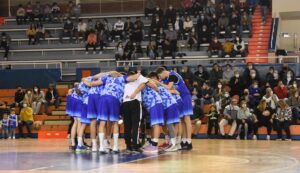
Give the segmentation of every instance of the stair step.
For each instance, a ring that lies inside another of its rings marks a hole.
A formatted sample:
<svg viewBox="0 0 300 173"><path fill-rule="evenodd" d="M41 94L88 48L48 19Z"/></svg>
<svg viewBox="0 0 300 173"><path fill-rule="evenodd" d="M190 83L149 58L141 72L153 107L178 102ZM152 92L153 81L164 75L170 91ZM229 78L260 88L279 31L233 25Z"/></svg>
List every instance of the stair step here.
<svg viewBox="0 0 300 173"><path fill-rule="evenodd" d="M258 45L250 45L252 46L248 45L248 50L252 50L261 49L268 49L268 45L262 45L264 46Z"/></svg>
<svg viewBox="0 0 300 173"><path fill-rule="evenodd" d="M66 106L66 103L68 103L64 101L59 104L62 106Z"/></svg>
<svg viewBox="0 0 300 173"><path fill-rule="evenodd" d="M68 130L68 126L66 125L45 125L41 126L40 132L41 131L67 131Z"/></svg>
<svg viewBox="0 0 300 173"><path fill-rule="evenodd" d="M52 115L66 115L66 112L64 111L52 111Z"/></svg>
<svg viewBox="0 0 300 173"><path fill-rule="evenodd" d="M259 58L246 58L246 63L250 62L254 63L263 64L268 63L268 58L261 58L257 57Z"/></svg>
<svg viewBox="0 0 300 173"><path fill-rule="evenodd" d="M72 122L69 120L47 120L43 122L45 123L43 124L48 125L68 125Z"/></svg>

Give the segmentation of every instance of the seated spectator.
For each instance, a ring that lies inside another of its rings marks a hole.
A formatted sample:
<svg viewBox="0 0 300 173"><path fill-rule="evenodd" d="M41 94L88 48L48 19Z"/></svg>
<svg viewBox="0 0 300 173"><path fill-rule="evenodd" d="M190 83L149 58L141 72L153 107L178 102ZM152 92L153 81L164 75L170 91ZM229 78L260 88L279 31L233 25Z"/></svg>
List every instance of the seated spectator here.
<svg viewBox="0 0 300 173"><path fill-rule="evenodd" d="M165 38L162 42L162 53L161 58L164 59L166 57L173 57L171 58L175 59L175 54L174 54L172 45L170 41L166 39ZM162 63L163 65L163 62Z"/></svg>
<svg viewBox="0 0 300 173"><path fill-rule="evenodd" d="M252 34L252 23L250 17L247 13L248 12L243 12L243 15L242 13L240 24L241 22L240 29L240 35L242 35L244 30L249 30L250 38Z"/></svg>
<svg viewBox="0 0 300 173"><path fill-rule="evenodd" d="M251 79L250 71L253 70L256 72L255 75L256 79L255 80L259 81L260 77L258 70L254 67L253 68L253 64L252 62L248 62L246 65L246 67L243 73L243 76L242 76L246 81L250 81L252 82L248 82L247 85L248 88L251 84L253 82L249 79Z"/></svg>
<svg viewBox="0 0 300 173"><path fill-rule="evenodd" d="M161 21L163 18L163 14L164 14L162 9L157 5L156 6L156 7L154 11L153 12L153 16L156 16L160 18Z"/></svg>
<svg viewBox="0 0 300 173"><path fill-rule="evenodd" d="M270 82L270 87L273 89L276 87L279 81L279 75L277 70L274 70L273 74L273 78L270 79L269 84Z"/></svg>
<svg viewBox="0 0 300 173"><path fill-rule="evenodd" d="M250 127L253 123L252 119L252 115L249 108L247 106L247 102L245 101L241 101L240 108L238 111L237 116L237 134L238 134L236 139L238 139L238 141L241 137L241 133L243 129L244 133L244 139L246 140L248 139L248 135L249 125Z"/></svg>
<svg viewBox="0 0 300 173"><path fill-rule="evenodd" d="M172 24L176 23L175 22L176 16L176 10L172 7L174 6L170 5L169 6L165 13L165 17L166 21L171 20Z"/></svg>
<svg viewBox="0 0 300 173"><path fill-rule="evenodd" d="M81 40L86 40L87 36L86 37L87 27L87 23L86 23L81 19L79 19L79 21L77 25L76 40L78 44L79 42L79 37L80 37L84 38Z"/></svg>
<svg viewBox="0 0 300 173"><path fill-rule="evenodd" d="M118 20L114 25L113 29L111 33L112 37L113 42L114 41L116 36L119 36L121 40L123 40L124 28L124 22L120 19L122 18L118 18Z"/></svg>
<svg viewBox="0 0 300 173"><path fill-rule="evenodd" d="M186 34L187 33L191 32L193 27L194 27L193 22L190 17L191 16L187 16L183 24L184 33Z"/></svg>
<svg viewBox="0 0 300 173"><path fill-rule="evenodd" d="M234 45L228 38L226 38L224 43L223 46L223 56L221 57L233 57Z"/></svg>
<svg viewBox="0 0 300 173"><path fill-rule="evenodd" d="M227 105L229 105L231 103L231 99L230 95L228 91L225 91L223 95L222 96L221 100L220 101L216 103L218 111L220 112L224 112L223 111Z"/></svg>
<svg viewBox="0 0 300 173"><path fill-rule="evenodd" d="M124 60L131 60L132 58L133 52L134 54L135 47L134 43L130 40L126 43L124 50L124 54L123 56Z"/></svg>
<svg viewBox="0 0 300 173"><path fill-rule="evenodd" d="M198 40L197 35L195 31L193 33L193 29L192 32L191 31L188 35L187 44L189 49L192 50L194 46L198 44L197 41Z"/></svg>
<svg viewBox="0 0 300 173"><path fill-rule="evenodd" d="M130 35L134 29L134 23L132 22L130 17L127 17L125 22L124 25L124 29L125 37L130 38L130 37L129 33ZM137 24L136 27L137 28L138 28Z"/></svg>
<svg viewBox="0 0 300 173"><path fill-rule="evenodd" d="M132 30L130 39L134 42L138 42L138 43L142 42L143 38L143 35L142 30L137 26L139 25L134 24L133 30Z"/></svg>
<svg viewBox="0 0 300 173"><path fill-rule="evenodd" d="M286 75L283 76L282 79L283 84L287 86L291 86L295 80L295 77L293 71L289 70L288 70L286 74Z"/></svg>
<svg viewBox="0 0 300 173"><path fill-rule="evenodd" d="M136 21L133 23L136 24L138 28L144 32L143 29L144 31L144 24L140 17L136 17Z"/></svg>
<svg viewBox="0 0 300 173"><path fill-rule="evenodd" d="M48 114L48 106L53 105L55 106L55 109L58 109L60 102L58 93L57 89L56 89L54 84L49 84L49 87L45 97L46 101L44 105L45 107L45 113Z"/></svg>
<svg viewBox="0 0 300 173"><path fill-rule="evenodd" d="M218 113L216 105L211 105L210 109L207 115L209 119L208 121L208 125L207 134L209 138L211 138L211 134L213 127L214 129L215 134L217 137L219 129L218 119L220 116L219 111Z"/></svg>
<svg viewBox="0 0 300 173"><path fill-rule="evenodd" d="M203 26L208 26L209 25L209 21L205 14L202 12L201 12L199 17L197 21L197 25L198 31L199 33L203 28Z"/></svg>
<svg viewBox="0 0 300 173"><path fill-rule="evenodd" d="M63 30L60 34L59 38L59 42L62 43L63 41L63 37L67 37L68 35L70 43L74 42L73 41L74 31L74 25L70 18L68 18L63 27Z"/></svg>
<svg viewBox="0 0 300 173"><path fill-rule="evenodd" d="M13 102L12 107L17 107L21 108L22 107L25 94L25 93L21 86L17 86L17 91L15 92L14 103Z"/></svg>
<svg viewBox="0 0 300 173"><path fill-rule="evenodd" d="M297 90L293 90L287 101L287 104L291 107L292 111L292 116L293 124L297 124L297 122L300 117L300 102L299 91Z"/></svg>
<svg viewBox="0 0 300 173"><path fill-rule="evenodd" d="M278 103L279 107L278 107L274 117L274 122L276 126L277 134L277 140L286 140L290 141L291 139L290 127L292 118L292 112L291 108L284 100L280 100ZM286 139L283 138L282 134L282 130L284 130L286 134Z"/></svg>
<svg viewBox="0 0 300 173"><path fill-rule="evenodd" d="M240 35L242 34L238 32L240 32L240 20L239 16L238 16L236 11L232 11L232 13L229 19L229 25L230 31L237 31L235 32L239 35Z"/></svg>
<svg viewBox="0 0 300 173"><path fill-rule="evenodd" d="M274 111L276 110L277 104L279 100L279 99L276 94L274 94L272 89L271 88L267 88L266 91L266 95L265 95L261 98L264 99L270 108Z"/></svg>
<svg viewBox="0 0 300 173"><path fill-rule="evenodd" d="M35 41L36 39L37 44L40 44L40 40L43 39L45 40L45 28L43 24L42 23L38 23L40 24L37 24L36 32L36 36Z"/></svg>
<svg viewBox="0 0 300 173"><path fill-rule="evenodd" d="M256 109L256 107L258 104L257 105L256 100L251 94L250 96L249 91L248 89L244 89L243 94L241 97L241 100L244 100L248 106L251 112L255 109Z"/></svg>
<svg viewBox="0 0 300 173"><path fill-rule="evenodd" d="M50 4L47 3L44 7L43 12L43 20L45 23L48 18L48 22L51 22L52 20L52 10Z"/></svg>
<svg viewBox="0 0 300 173"><path fill-rule="evenodd" d="M225 90L223 85L221 81L219 81L217 87L218 88L215 88L213 96L214 96L214 101L217 102L221 101L223 97Z"/></svg>
<svg viewBox="0 0 300 173"><path fill-rule="evenodd" d="M119 42L116 47L115 51L115 55L116 61L123 60L124 54L124 47L122 42Z"/></svg>
<svg viewBox="0 0 300 173"><path fill-rule="evenodd" d="M26 6L26 10L25 8L26 12L26 19L28 19L28 21L33 22L34 22L34 20L33 7L31 3L32 2L28 2Z"/></svg>
<svg viewBox="0 0 300 173"><path fill-rule="evenodd" d="M235 71L234 73L234 77L231 78L229 82L229 85L231 89L230 91L230 95L232 96L236 95L240 95L243 91L245 85L244 83L244 79L240 76L239 71Z"/></svg>
<svg viewBox="0 0 300 173"><path fill-rule="evenodd" d="M270 107L268 105L265 99L262 99L257 107L254 112L255 121L254 126L254 132L253 139L256 140L257 140L258 128L263 126L267 128L267 135L266 139L269 140L270 140L270 136L271 134L273 121L272 116L275 111Z"/></svg>
<svg viewBox="0 0 300 173"><path fill-rule="evenodd" d="M241 55L242 57L246 57L245 43L244 42L241 37L236 37L234 41L234 45L233 56L236 57L237 55Z"/></svg>
<svg viewBox="0 0 300 173"><path fill-rule="evenodd" d="M34 86L33 89L32 103L33 115L38 115L40 112L41 105L46 102L45 97L45 95L43 91L42 92L38 86Z"/></svg>
<svg viewBox="0 0 300 173"><path fill-rule="evenodd" d="M56 2L54 2L51 9L51 21L58 22L59 22L61 13L61 9L60 8Z"/></svg>
<svg viewBox="0 0 300 173"><path fill-rule="evenodd" d="M158 47L156 41L150 40L149 44L147 46L147 55L150 59L154 59L155 60L158 56Z"/></svg>
<svg viewBox="0 0 300 173"><path fill-rule="evenodd" d="M76 19L77 22L78 20L81 15L81 5L79 2L76 6L75 4L72 10L72 13L73 15Z"/></svg>
<svg viewBox="0 0 300 173"><path fill-rule="evenodd" d="M253 81L252 85L249 87L249 95L252 96L253 100L255 105L258 105L259 102L261 97L260 92L261 94L261 90L259 86L257 81Z"/></svg>
<svg viewBox="0 0 300 173"><path fill-rule="evenodd" d="M93 54L96 54L97 40L97 36L95 32L96 31L91 31L87 38L86 45L86 54L88 54L89 48L90 47L94 48L93 49Z"/></svg>
<svg viewBox="0 0 300 173"><path fill-rule="evenodd" d="M252 70L251 68L249 76L246 80L245 78L246 82L244 83L247 85L245 86L249 88L251 84L255 81L258 83L258 86L262 85L261 84L259 76L257 74L257 70L256 72L253 68Z"/></svg>
<svg viewBox="0 0 300 173"><path fill-rule="evenodd" d="M181 3L182 9L183 7L184 12L189 13L190 13L190 12L192 5L192 0L182 0Z"/></svg>
<svg viewBox="0 0 300 173"><path fill-rule="evenodd" d="M29 89L27 89L24 96L23 103L24 104L25 104L29 107L33 106L32 105L33 97L32 91Z"/></svg>
<svg viewBox="0 0 300 173"><path fill-rule="evenodd" d="M208 29L208 30L212 32L213 34L218 36L219 35L218 22L219 19L215 13L212 13L209 26Z"/></svg>
<svg viewBox="0 0 300 173"><path fill-rule="evenodd" d="M221 67L216 63L215 64L214 63L211 71L210 74L210 79L209 79L211 87L216 88L217 86L218 81L222 79L223 75L223 72Z"/></svg>
<svg viewBox="0 0 300 173"><path fill-rule="evenodd" d="M202 123L201 119L205 116L204 115L198 100L192 100L193 111L193 115L191 117L192 124L195 125L194 131L193 131L192 135L193 137L197 137L198 133L199 135L200 127Z"/></svg>
<svg viewBox="0 0 300 173"><path fill-rule="evenodd" d="M291 73L293 74L290 76L295 76L295 74L292 69L287 65L289 64L283 64L281 71L279 73L279 78L282 80L286 78L287 78L287 74L290 70L290 74Z"/></svg>
<svg viewBox="0 0 300 173"><path fill-rule="evenodd" d="M44 13L43 8L41 5L39 1L37 1L33 10L34 17L37 18L38 18L39 22L41 22L43 18L43 11Z"/></svg>
<svg viewBox="0 0 300 173"><path fill-rule="evenodd" d="M180 14L176 14L176 19L174 23L174 26L175 30L178 34L178 39L182 39L183 37L183 22L180 16L178 15Z"/></svg>
<svg viewBox="0 0 300 173"><path fill-rule="evenodd" d="M21 3L18 7L17 11L16 12L16 21L18 25L20 25L24 23L26 23L26 19L25 15L26 17L26 13L25 9L24 9L22 4Z"/></svg>
<svg viewBox="0 0 300 173"><path fill-rule="evenodd" d="M10 47L11 39L9 35L7 33L3 32L2 33L0 39L0 48L3 48L5 50L4 55L4 60L6 61L8 59L8 55Z"/></svg>
<svg viewBox="0 0 300 173"><path fill-rule="evenodd" d="M200 106L202 107L207 104L210 104L214 102L214 94L213 96L214 92L212 88L211 89L208 82L204 82L201 90L201 102Z"/></svg>
<svg viewBox="0 0 300 173"><path fill-rule="evenodd" d="M30 127L33 123L34 122L33 115L33 111L31 107L27 107L29 106L25 103L24 103L20 113L19 123L18 126L19 130L19 134L20 138L32 137L32 135ZM27 131L27 136L24 136L23 131L22 129L25 124Z"/></svg>
<svg viewBox="0 0 300 173"><path fill-rule="evenodd" d="M224 110L223 115L224 113L224 117L219 123L220 132L223 138L227 138L225 136L224 126L228 124L231 124L231 128L229 134L228 133L228 138L233 138L233 136L236 130L237 124L236 119L237 121L237 114L240 108L239 109L238 103L238 99L235 97L233 97L230 104L231 105L227 105Z"/></svg>
<svg viewBox="0 0 300 173"><path fill-rule="evenodd" d="M222 78L223 82L228 83L229 83L230 80L233 76L234 78L234 72L233 68L230 64L226 64L225 69L223 72L223 77Z"/></svg>
<svg viewBox="0 0 300 173"><path fill-rule="evenodd" d="M229 20L225 13L222 13L221 17L218 19L218 26L217 35L219 35L221 31L225 31L225 35L230 36L231 36L231 32L229 26Z"/></svg>
<svg viewBox="0 0 300 173"><path fill-rule="evenodd" d="M207 51L208 52L208 56L211 58L213 55L217 55L219 59L220 58L222 57L222 53L223 47L221 43L218 39L217 37L214 37L213 41L210 43Z"/></svg>
<svg viewBox="0 0 300 173"><path fill-rule="evenodd" d="M199 30L198 28L198 50L200 50L201 43L202 44L206 44L210 42L211 34L209 30L208 31L208 27L207 25L203 25L201 29Z"/></svg>
<svg viewBox="0 0 300 173"><path fill-rule="evenodd" d="M149 16L150 13L153 17L154 10L155 12L156 5L155 0L147 0L146 2L146 6L144 10L145 16L147 19Z"/></svg>
<svg viewBox="0 0 300 173"><path fill-rule="evenodd" d="M209 80L209 74L207 70L201 65L198 65L198 69L194 74L196 80L201 86L205 81Z"/></svg>
<svg viewBox="0 0 300 173"><path fill-rule="evenodd" d="M275 70L273 66L271 67L269 67L269 69L268 73L267 73L265 78L266 82L270 83L274 78L274 70Z"/></svg>
<svg viewBox="0 0 300 173"><path fill-rule="evenodd" d="M143 52L140 42L134 42L133 44L134 48L132 56L132 58L136 60L137 59L141 57L143 57Z"/></svg>
<svg viewBox="0 0 300 173"><path fill-rule="evenodd" d="M160 16L155 16L155 18L154 16L150 27L150 31L149 35L155 34L153 35L158 35L160 28L163 28L163 23L159 17Z"/></svg>
<svg viewBox="0 0 300 173"><path fill-rule="evenodd" d="M284 85L282 81L279 81L277 86L274 88L274 92L278 97L280 99L287 99L288 97L288 88Z"/></svg>
<svg viewBox="0 0 300 173"><path fill-rule="evenodd" d="M88 19L86 31L86 37L92 30L96 30L96 24L93 19ZM105 23L106 22L108 22L107 19L102 19L104 20L104 29L105 31L106 29L109 30L110 35L112 30L112 25L109 23ZM105 28L106 26L105 26L106 24L110 26L107 27L111 27L109 28Z"/></svg>
<svg viewBox="0 0 300 173"><path fill-rule="evenodd" d="M26 34L29 40L28 43L28 45L32 45L30 44L34 45L36 41L36 26L32 24L29 25L31 26L27 29Z"/></svg>
<svg viewBox="0 0 300 173"><path fill-rule="evenodd" d="M74 5L73 1L69 1L67 7L66 6L65 11L63 15L64 15L63 18L69 18L73 17L73 9Z"/></svg>

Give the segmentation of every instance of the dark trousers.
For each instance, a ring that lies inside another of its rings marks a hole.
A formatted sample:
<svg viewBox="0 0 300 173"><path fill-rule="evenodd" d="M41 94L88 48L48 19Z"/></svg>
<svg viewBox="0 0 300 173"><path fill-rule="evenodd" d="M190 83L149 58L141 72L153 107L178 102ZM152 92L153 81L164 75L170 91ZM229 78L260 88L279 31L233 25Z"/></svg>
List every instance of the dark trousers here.
<svg viewBox="0 0 300 173"><path fill-rule="evenodd" d="M215 129L215 135L217 135L219 130L219 126L217 118L216 120L209 120L208 125L208 129L207 134L210 135L211 135L212 128L214 127Z"/></svg>
<svg viewBox="0 0 300 173"><path fill-rule="evenodd" d="M9 49L9 47L7 43L8 42L2 41L0 47L0 48L4 48L5 51L4 56L6 59L8 57Z"/></svg>
<svg viewBox="0 0 300 173"><path fill-rule="evenodd" d="M23 135L23 131L22 128L25 124L27 131L27 132L30 138L31 136L31 131L30 126L34 123L31 121L21 121L18 126L19 130L19 135L20 137L24 137Z"/></svg>
<svg viewBox="0 0 300 173"><path fill-rule="evenodd" d="M124 115L124 136L127 149L138 149L138 144L139 132L138 132L142 115L141 105L139 101L138 100L134 100L132 101L124 102L122 106L122 110Z"/></svg>
<svg viewBox="0 0 300 173"><path fill-rule="evenodd" d="M272 123L268 121L266 122L261 122L259 121L253 125L254 127L253 126L254 131L254 135L257 135L258 132L258 128L264 126L267 128L267 134L270 135L272 130Z"/></svg>
<svg viewBox="0 0 300 173"><path fill-rule="evenodd" d="M48 106L54 105L56 109L59 107L60 102L57 98L54 102L55 103L48 102L48 101L44 103L45 113L48 114Z"/></svg>
<svg viewBox="0 0 300 173"><path fill-rule="evenodd" d="M275 121L276 124L277 136L278 139L282 139L282 130L284 130L286 134L287 139L291 139L290 130L291 121L286 120L284 121Z"/></svg>
<svg viewBox="0 0 300 173"><path fill-rule="evenodd" d="M86 46L86 51L88 51L88 48L91 47L93 48L93 51L97 51L96 50L97 45L96 44L92 44L88 43Z"/></svg>

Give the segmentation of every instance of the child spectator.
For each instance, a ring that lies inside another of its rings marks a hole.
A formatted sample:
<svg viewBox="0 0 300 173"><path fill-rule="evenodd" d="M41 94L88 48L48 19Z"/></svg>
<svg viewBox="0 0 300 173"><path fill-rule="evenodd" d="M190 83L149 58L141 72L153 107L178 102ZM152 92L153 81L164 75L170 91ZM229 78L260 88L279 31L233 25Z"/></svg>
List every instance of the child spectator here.
<svg viewBox="0 0 300 173"><path fill-rule="evenodd" d="M93 54L96 54L97 40L97 36L94 30L92 30L88 36L86 43L86 54L88 54L88 48L91 47L93 48Z"/></svg>
<svg viewBox="0 0 300 173"><path fill-rule="evenodd" d="M29 25L31 26L27 29L26 34L29 40L28 43L28 45L32 45L30 44L34 45L36 41L36 26L32 24Z"/></svg>
<svg viewBox="0 0 300 173"><path fill-rule="evenodd" d="M2 126L2 137L3 139L7 139L8 137L8 132L9 134L8 129L9 128L8 124L9 126L8 121L8 115L9 114L5 113L3 115L2 123L1 128Z"/></svg>
<svg viewBox="0 0 300 173"><path fill-rule="evenodd" d="M19 126L19 136L22 138L27 137L23 135L23 131L22 129L23 125L25 125L27 130L28 135L26 136L31 137L32 137L30 126L32 125L34 120L33 119L33 112L32 108L27 106L27 104L23 104L23 108L21 109L19 123L18 128Z"/></svg>
<svg viewBox="0 0 300 173"><path fill-rule="evenodd" d="M237 119L237 126L238 128L237 133L238 135L236 139L238 139L239 140L241 136L242 129L244 129L244 138L246 141L248 136L249 122L252 115L249 108L248 109L246 101L242 101L240 105L241 105L241 107L238 112Z"/></svg>
<svg viewBox="0 0 300 173"><path fill-rule="evenodd" d="M211 105L209 112L207 115L209 119L208 124L208 129L207 133L209 138L211 138L211 135L212 129L213 127L215 131L215 135L218 135L219 128L218 119L220 116L219 111L218 113L216 105L212 104L214 105Z"/></svg>
<svg viewBox="0 0 300 173"><path fill-rule="evenodd" d="M10 114L8 118L9 130L9 139L15 139L16 126L17 128L18 126L18 118L15 112L15 109L11 109Z"/></svg>
<svg viewBox="0 0 300 173"><path fill-rule="evenodd" d="M259 88L258 83L257 81L253 81L252 85L249 87L249 95L253 97L254 99L254 104L257 105L258 105L259 102L261 97L260 92L261 94L261 89Z"/></svg>

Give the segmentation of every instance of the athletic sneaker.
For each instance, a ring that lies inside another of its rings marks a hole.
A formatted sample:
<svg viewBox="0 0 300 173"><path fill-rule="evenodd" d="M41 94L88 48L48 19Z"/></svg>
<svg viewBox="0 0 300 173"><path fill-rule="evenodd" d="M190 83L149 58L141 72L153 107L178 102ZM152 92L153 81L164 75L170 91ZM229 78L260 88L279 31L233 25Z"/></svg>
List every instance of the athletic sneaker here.
<svg viewBox="0 0 300 173"><path fill-rule="evenodd" d="M239 135L235 138L238 140L240 140L240 136Z"/></svg>
<svg viewBox="0 0 300 173"><path fill-rule="evenodd" d="M116 150L112 150L112 153L117 154L121 153L120 152L120 150L118 149Z"/></svg>
<svg viewBox="0 0 300 173"><path fill-rule="evenodd" d="M266 140L270 140L270 135L267 135Z"/></svg>
<svg viewBox="0 0 300 173"><path fill-rule="evenodd" d="M101 150L100 148L99 150L100 154L109 154L109 150L105 149Z"/></svg>
<svg viewBox="0 0 300 173"><path fill-rule="evenodd" d="M181 150L188 150L188 143L186 141L185 143L181 142Z"/></svg>
<svg viewBox="0 0 300 173"><path fill-rule="evenodd" d="M182 148L180 143L177 143L176 146L177 150L181 150Z"/></svg>
<svg viewBox="0 0 300 173"><path fill-rule="evenodd" d="M192 150L193 148L192 143L188 144L187 142L187 150Z"/></svg>
<svg viewBox="0 0 300 173"><path fill-rule="evenodd" d="M143 150L144 148L149 146L150 145L151 145L148 141L147 142L146 141L142 147Z"/></svg>
<svg viewBox="0 0 300 173"><path fill-rule="evenodd" d="M146 153L158 153L158 147L157 146L149 145L142 150Z"/></svg>
<svg viewBox="0 0 300 173"><path fill-rule="evenodd" d="M142 150L138 148L139 149L132 149L131 152L133 154L138 154L143 153L143 150Z"/></svg>
<svg viewBox="0 0 300 173"><path fill-rule="evenodd" d="M98 150L97 146L92 146L92 152L97 152Z"/></svg>
<svg viewBox="0 0 300 173"><path fill-rule="evenodd" d="M254 134L252 139L254 140L257 140L257 136L255 135Z"/></svg>
<svg viewBox="0 0 300 173"><path fill-rule="evenodd" d="M176 145L172 145L170 146L168 146L170 147L164 150L167 152L174 152L178 151L178 150Z"/></svg>
<svg viewBox="0 0 300 173"><path fill-rule="evenodd" d="M75 151L78 152L86 152L87 151L87 147L85 146L77 146Z"/></svg>
<svg viewBox="0 0 300 173"><path fill-rule="evenodd" d="M170 147L170 145L166 143L164 143L159 146L157 147L160 149L166 149Z"/></svg>
<svg viewBox="0 0 300 173"><path fill-rule="evenodd" d="M292 139L283 139L286 141L292 141Z"/></svg>

